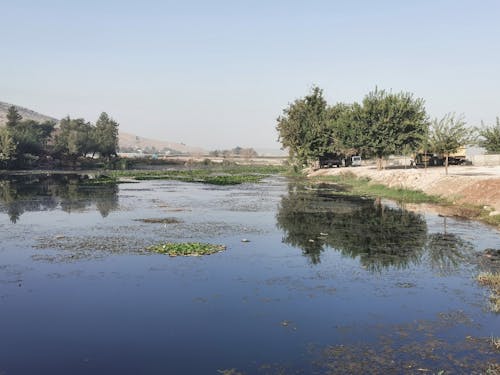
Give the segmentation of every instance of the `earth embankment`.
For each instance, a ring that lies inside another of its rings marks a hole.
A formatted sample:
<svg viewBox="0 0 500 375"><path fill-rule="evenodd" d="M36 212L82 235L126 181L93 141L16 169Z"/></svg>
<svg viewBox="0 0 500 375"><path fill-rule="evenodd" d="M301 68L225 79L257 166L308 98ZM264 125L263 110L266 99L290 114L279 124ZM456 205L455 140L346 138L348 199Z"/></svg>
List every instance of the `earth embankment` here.
<svg viewBox="0 0 500 375"><path fill-rule="evenodd" d="M344 173L351 173L360 178L368 178L372 181L394 188L402 188L422 191L428 194L440 196L458 204L467 204L487 206L492 210L491 215L500 214L500 166L483 167L469 166L450 166L446 176L444 167L416 168L390 168L379 170L374 166L364 166L360 167L320 169L310 172L309 176L319 176L336 175Z"/></svg>

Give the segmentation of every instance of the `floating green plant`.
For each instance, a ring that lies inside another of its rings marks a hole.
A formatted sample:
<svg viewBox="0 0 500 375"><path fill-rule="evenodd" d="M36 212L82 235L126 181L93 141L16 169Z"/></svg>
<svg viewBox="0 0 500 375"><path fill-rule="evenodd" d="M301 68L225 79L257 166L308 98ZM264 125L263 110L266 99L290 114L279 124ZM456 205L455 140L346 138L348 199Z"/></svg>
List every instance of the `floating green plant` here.
<svg viewBox="0 0 500 375"><path fill-rule="evenodd" d="M138 170L116 171L111 172L114 178L132 178L138 181L145 180L177 180L187 182L202 183L216 185L235 185L245 183L256 183L268 176L286 171L286 168L281 166L241 166L237 165L225 166L215 166L204 167L198 166L198 168L191 169L159 170Z"/></svg>
<svg viewBox="0 0 500 375"><path fill-rule="evenodd" d="M182 222L182 221L176 218L146 218L142 219L135 219L135 221L140 221L145 223L160 224L177 224Z"/></svg>
<svg viewBox="0 0 500 375"><path fill-rule="evenodd" d="M174 243L169 242L153 245L148 247L147 250L158 253L162 254L166 254L173 257L176 256L196 256L209 255L217 253L224 251L227 248L223 245L196 242Z"/></svg>

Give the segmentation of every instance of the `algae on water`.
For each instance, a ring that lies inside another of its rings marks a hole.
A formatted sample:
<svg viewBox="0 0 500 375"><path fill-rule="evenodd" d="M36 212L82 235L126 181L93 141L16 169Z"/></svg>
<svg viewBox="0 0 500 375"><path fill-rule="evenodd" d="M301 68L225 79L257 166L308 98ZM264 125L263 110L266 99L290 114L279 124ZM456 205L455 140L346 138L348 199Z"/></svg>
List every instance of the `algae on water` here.
<svg viewBox="0 0 500 375"><path fill-rule="evenodd" d="M166 254L173 257L178 256L196 256L209 255L221 252L225 250L226 246L222 245L206 243L194 242L176 243L168 242L154 245L148 247L147 250L158 253L162 254Z"/></svg>

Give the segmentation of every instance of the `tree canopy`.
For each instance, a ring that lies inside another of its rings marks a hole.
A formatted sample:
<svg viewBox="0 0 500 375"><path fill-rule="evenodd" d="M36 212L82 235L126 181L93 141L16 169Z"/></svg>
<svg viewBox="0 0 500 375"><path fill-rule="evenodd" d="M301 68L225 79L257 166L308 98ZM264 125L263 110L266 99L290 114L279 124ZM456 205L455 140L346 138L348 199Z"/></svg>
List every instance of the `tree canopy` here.
<svg viewBox="0 0 500 375"><path fill-rule="evenodd" d="M359 109L360 113L358 123L362 130L361 134L363 134L362 142L368 153L379 158L392 154L402 152L406 147L414 150L418 148L425 135L429 125L428 117L425 110L423 99L415 99L411 93L400 92L396 94L387 92L383 90L376 89L367 94L363 100L362 105Z"/></svg>
<svg viewBox="0 0 500 375"><path fill-rule="evenodd" d="M479 136L483 138L480 140L479 145L483 147L490 153L500 153L500 120L497 116L496 121L496 125L484 126L478 130Z"/></svg>
<svg viewBox="0 0 500 375"><path fill-rule="evenodd" d="M72 119L68 116L60 121L59 131L55 139L55 152L60 155L75 159L80 156L84 156L89 153L95 152L97 147L96 142L95 128L91 124L83 119Z"/></svg>
<svg viewBox="0 0 500 375"><path fill-rule="evenodd" d="M98 119L96 123L95 130L97 150L101 156L105 157L116 156L118 147L118 123L109 117L107 113L103 112Z"/></svg>
<svg viewBox="0 0 500 375"><path fill-rule="evenodd" d="M315 159L327 152L332 151L333 141L333 130L331 126L330 115L326 101L323 96L323 92L319 87L314 87L309 95L296 100L283 110L283 114L277 119L278 123L276 127L283 147L288 149L290 156L301 163L306 164L308 160Z"/></svg>
<svg viewBox="0 0 500 375"><path fill-rule="evenodd" d="M448 172L448 161L450 154L454 153L461 147L473 141L473 133L471 129L467 128L466 123L462 115L457 117L454 114L450 113L439 119L434 119L431 125L428 142L431 151L445 156L445 161L446 175Z"/></svg>
<svg viewBox="0 0 500 375"><path fill-rule="evenodd" d="M427 134L429 123L423 99L415 99L411 93L401 92L396 94L376 89L365 96L361 104L356 103L350 104L338 103L330 107L323 97L323 91L315 86L309 95L296 100L283 110L283 114L277 119L278 123L276 127L283 147L288 149L291 156L297 159L304 164L328 152L337 152L347 154L354 154L359 153L380 158L394 153L417 149Z"/></svg>

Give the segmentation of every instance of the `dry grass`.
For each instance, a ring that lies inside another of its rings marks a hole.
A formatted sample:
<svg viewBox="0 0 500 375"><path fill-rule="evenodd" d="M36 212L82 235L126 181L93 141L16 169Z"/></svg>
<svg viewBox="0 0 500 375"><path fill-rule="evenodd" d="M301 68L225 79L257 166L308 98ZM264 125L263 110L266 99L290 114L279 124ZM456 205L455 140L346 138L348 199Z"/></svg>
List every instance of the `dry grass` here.
<svg viewBox="0 0 500 375"><path fill-rule="evenodd" d="M500 338L498 337L492 337L491 342L492 340L492 344L495 349L500 351Z"/></svg>
<svg viewBox="0 0 500 375"><path fill-rule="evenodd" d="M477 280L481 285L489 287L491 291L490 299L492 312L500 313L500 273L482 272L477 276Z"/></svg>

